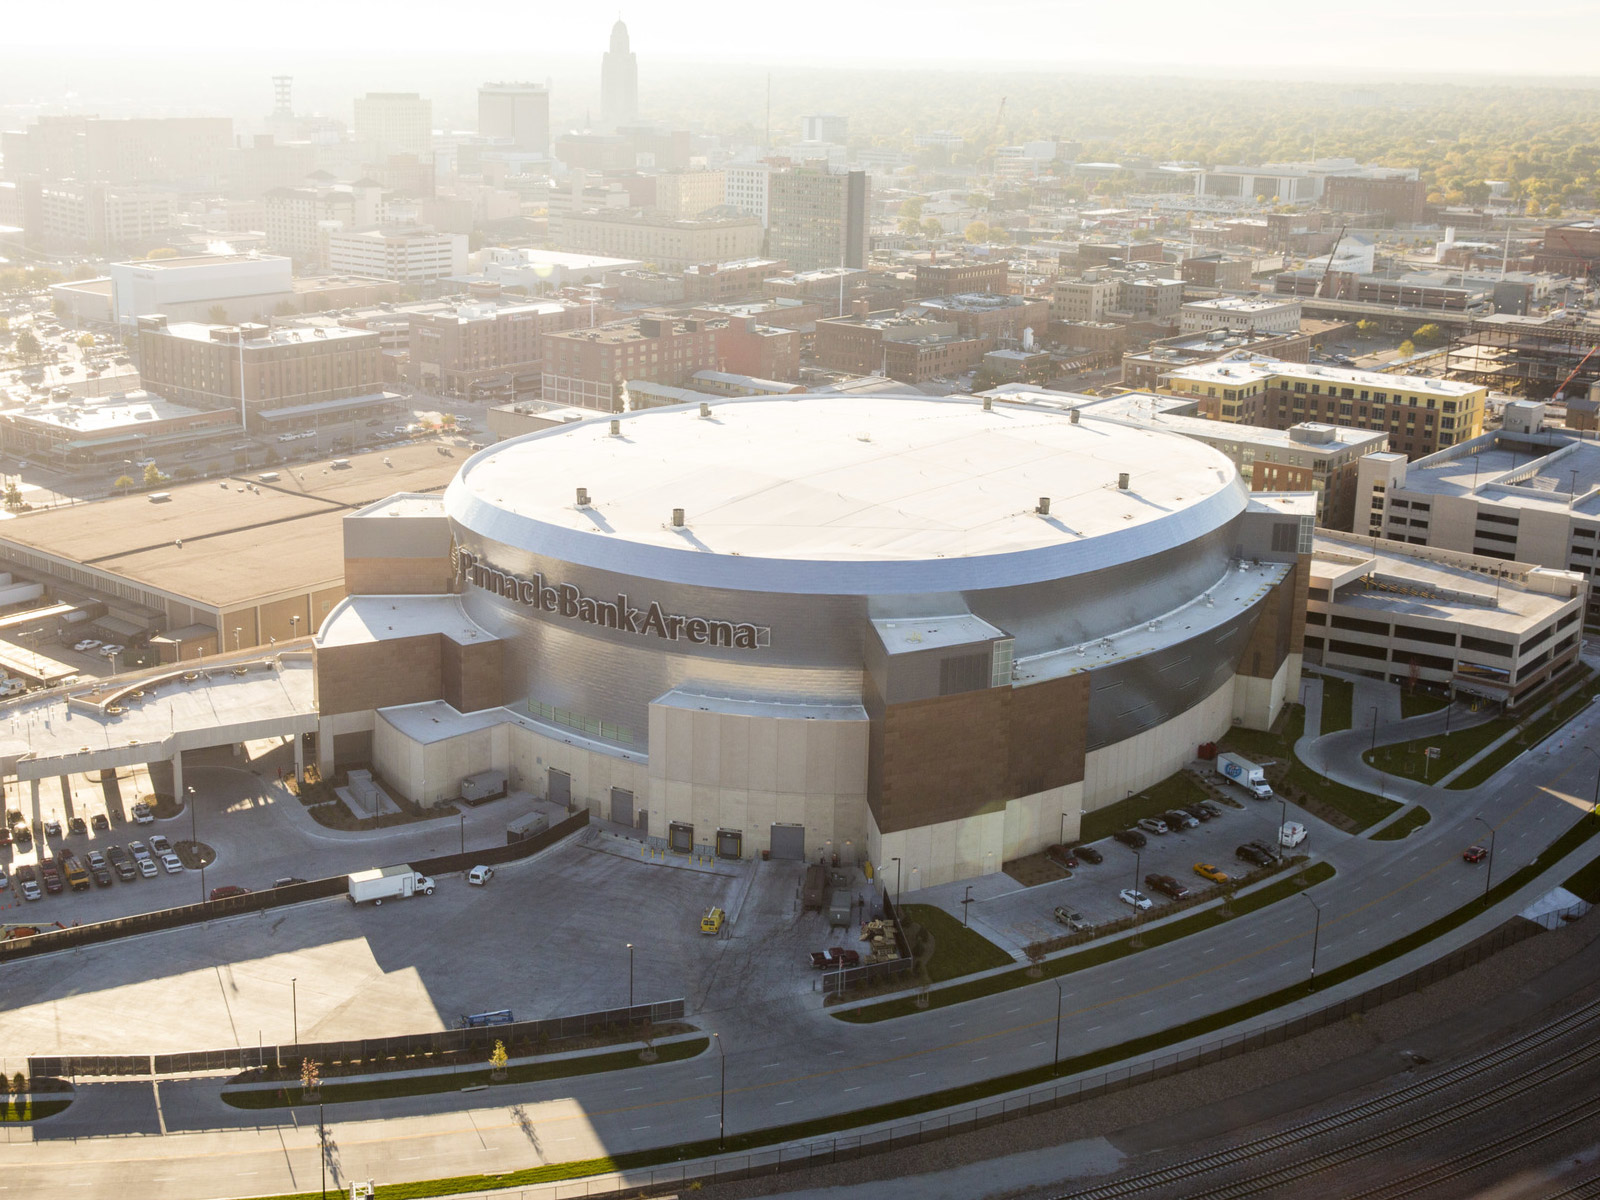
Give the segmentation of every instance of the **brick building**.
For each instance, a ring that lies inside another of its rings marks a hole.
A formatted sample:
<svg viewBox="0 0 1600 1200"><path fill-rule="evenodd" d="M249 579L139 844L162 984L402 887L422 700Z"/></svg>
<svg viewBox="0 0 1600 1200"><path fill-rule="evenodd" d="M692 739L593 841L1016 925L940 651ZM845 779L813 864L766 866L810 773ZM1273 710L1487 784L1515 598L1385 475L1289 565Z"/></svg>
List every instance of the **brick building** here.
<svg viewBox="0 0 1600 1200"><path fill-rule="evenodd" d="M1020 343L1027 329L1042 338L1050 319L1050 301L1041 297L1031 298L989 293L977 293L924 298L912 307L912 311L954 323L961 334L967 337L989 337L997 343L1004 341Z"/></svg>
<svg viewBox="0 0 1600 1200"><path fill-rule="evenodd" d="M543 334L541 396L545 401L606 412L624 412L625 385L630 378L684 387L696 371L718 369L716 338L723 323L695 318L678 319L662 316L641 316L632 320L594 327Z"/></svg>
<svg viewBox="0 0 1600 1200"><path fill-rule="evenodd" d="M721 302L761 296L765 279L782 274L787 270L787 263L780 259L751 258L717 263L690 264L683 271L684 300L690 303Z"/></svg>
<svg viewBox="0 0 1600 1200"><path fill-rule="evenodd" d="M719 324L716 330L715 342L720 371L778 381L794 381L799 375L802 337L799 331L760 324L754 316L731 318Z"/></svg>
<svg viewBox="0 0 1600 1200"><path fill-rule="evenodd" d="M414 386L448 395L465 395L489 389L536 391L539 385L544 333L574 328L583 312L577 306L551 301L507 303L486 299L456 306L444 312L418 312L411 316L409 334L409 382Z"/></svg>
<svg viewBox="0 0 1600 1200"><path fill-rule="evenodd" d="M243 410L245 427L253 432L278 431L315 424L324 419L344 419L385 408L391 398L383 393L383 360L378 333L340 327L270 329L260 325L219 326L193 322L169 323L164 315L140 317L136 322L141 386L165 398L193 408Z"/></svg>
<svg viewBox="0 0 1600 1200"><path fill-rule="evenodd" d="M1533 269L1537 272L1552 272L1577 278L1592 278L1600 273L1600 222L1592 221L1572 222L1547 228L1540 245L1534 255Z"/></svg>
<svg viewBox="0 0 1600 1200"><path fill-rule="evenodd" d="M1426 186L1421 180L1402 178L1372 178L1352 176L1330 176L1323 183L1323 203L1328 209L1338 212L1382 215L1395 224L1414 224L1423 221L1426 211Z"/></svg>
<svg viewBox="0 0 1600 1200"><path fill-rule="evenodd" d="M963 335L955 322L889 311L868 314L862 302L853 315L816 322L816 363L826 369L861 374L883 374L902 382L917 383L974 369L994 346L992 337Z"/></svg>
<svg viewBox="0 0 1600 1200"><path fill-rule="evenodd" d="M942 262L916 263L916 296L921 297L955 295L974 293L1004 293L1007 289L1007 265L1003 262L987 262L951 260Z"/></svg>
<svg viewBox="0 0 1600 1200"><path fill-rule="evenodd" d="M759 219L750 216L691 218L668 217L637 210L605 209L575 212L563 218L560 250L634 259L666 269L681 270L694 263L727 261L754 257L761 249L762 231Z"/></svg>
<svg viewBox="0 0 1600 1200"><path fill-rule="evenodd" d="M1209 254L1185 259L1181 265L1180 276L1183 282L1199 287L1225 289L1243 289L1250 283L1252 261L1245 258L1226 257L1219 254Z"/></svg>

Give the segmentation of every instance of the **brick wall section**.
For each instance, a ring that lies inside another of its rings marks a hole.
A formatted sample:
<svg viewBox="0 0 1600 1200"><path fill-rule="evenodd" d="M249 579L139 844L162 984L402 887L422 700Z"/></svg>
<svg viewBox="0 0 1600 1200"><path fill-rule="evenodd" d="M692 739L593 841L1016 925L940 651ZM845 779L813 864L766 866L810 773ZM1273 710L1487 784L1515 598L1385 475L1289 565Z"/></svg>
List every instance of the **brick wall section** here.
<svg viewBox="0 0 1600 1200"><path fill-rule="evenodd" d="M1002 810L1009 799L1083 780L1089 680L1087 673L1018 689L996 688L885 706L867 676L866 706L871 720L868 781L869 803L880 831L888 833Z"/></svg>
<svg viewBox="0 0 1600 1200"><path fill-rule="evenodd" d="M440 657L442 698L460 712L472 712L499 706L504 702L503 673L503 644L497 641L460 644L442 636Z"/></svg>
<svg viewBox="0 0 1600 1200"><path fill-rule="evenodd" d="M345 587L351 595L374 595L443 594L452 590L452 575L448 557L393 558L358 558L346 557L345 562Z"/></svg>
<svg viewBox="0 0 1600 1200"><path fill-rule="evenodd" d="M323 716L364 711L387 706L442 699L443 694L441 673L441 634L429 634L412 637L317 649L315 666L318 685L318 709Z"/></svg>

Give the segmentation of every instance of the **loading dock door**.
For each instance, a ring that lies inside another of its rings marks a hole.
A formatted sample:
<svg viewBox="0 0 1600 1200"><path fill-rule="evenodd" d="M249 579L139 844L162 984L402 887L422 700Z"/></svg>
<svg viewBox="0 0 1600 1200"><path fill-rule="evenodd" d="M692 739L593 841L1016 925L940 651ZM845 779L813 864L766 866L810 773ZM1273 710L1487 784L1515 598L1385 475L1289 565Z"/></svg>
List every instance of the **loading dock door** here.
<svg viewBox="0 0 1600 1200"><path fill-rule="evenodd" d="M726 830L718 830L716 836L716 853L719 858L728 859L738 859L742 857L742 831Z"/></svg>
<svg viewBox="0 0 1600 1200"><path fill-rule="evenodd" d="M610 820L631 827L634 823L634 796L633 791L614 787L611 791L611 803Z"/></svg>
<svg viewBox="0 0 1600 1200"><path fill-rule="evenodd" d="M570 808L571 804L571 779L570 774L550 767L548 771L548 798L551 802Z"/></svg>
<svg viewBox="0 0 1600 1200"><path fill-rule="evenodd" d="M806 857L805 846L805 829L803 825L773 824L770 831L770 858L777 859L804 861Z"/></svg>
<svg viewBox="0 0 1600 1200"><path fill-rule="evenodd" d="M672 851L680 853L692 853L694 849L694 829L693 825L677 822L670 822L668 830L668 845Z"/></svg>

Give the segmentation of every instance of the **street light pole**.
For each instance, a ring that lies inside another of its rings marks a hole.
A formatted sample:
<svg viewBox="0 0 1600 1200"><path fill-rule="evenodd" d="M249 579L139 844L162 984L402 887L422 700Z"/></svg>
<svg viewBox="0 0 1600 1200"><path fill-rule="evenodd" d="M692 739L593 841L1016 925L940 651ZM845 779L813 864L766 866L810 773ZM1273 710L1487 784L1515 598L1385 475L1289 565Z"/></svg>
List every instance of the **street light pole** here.
<svg viewBox="0 0 1600 1200"><path fill-rule="evenodd" d="M291 984L293 1027L294 1042L298 1045L298 1022L297 999L297 977L292 977Z"/></svg>
<svg viewBox="0 0 1600 1200"><path fill-rule="evenodd" d="M1059 1048L1062 1008L1062 988L1061 983L1058 979L1053 981L1058 990L1058 1002L1056 1018L1055 1043L1052 1066L1052 1076L1057 1075L1059 1060Z"/></svg>
<svg viewBox="0 0 1600 1200"><path fill-rule="evenodd" d="M1316 918L1314 928L1313 951L1311 961L1308 991L1315 991L1315 975L1320 932L1320 922L1321 910L1320 905L1307 894L1302 892L1301 896L1311 903L1316 911Z"/></svg>
<svg viewBox="0 0 1600 1200"><path fill-rule="evenodd" d="M461 853L464 854L465 850L464 827L465 816L464 813L458 813L459 823Z"/></svg>
<svg viewBox="0 0 1600 1200"><path fill-rule="evenodd" d="M720 1073L719 1128L719 1152L725 1148L725 1110L726 1088L726 1066L725 1053L718 1033L712 1033L719 1051Z"/></svg>
<svg viewBox="0 0 1600 1200"><path fill-rule="evenodd" d="M630 1022L632 1018L632 1011L634 1004L634 944L628 942L627 947L629 958L629 998Z"/></svg>
<svg viewBox="0 0 1600 1200"><path fill-rule="evenodd" d="M1065 836L1064 832L1065 828L1065 824L1068 814L1064 812L1061 815L1061 824L1060 835L1058 841L1063 844L1065 843Z"/></svg>
<svg viewBox="0 0 1600 1200"><path fill-rule="evenodd" d="M1368 751L1375 751L1378 711L1378 706L1372 706L1371 742Z"/></svg>
<svg viewBox="0 0 1600 1200"><path fill-rule="evenodd" d="M1480 816L1475 816L1474 820L1482 823L1489 832L1490 838L1490 844L1485 878L1484 901L1487 903L1490 890L1495 849L1496 829Z"/></svg>
<svg viewBox="0 0 1600 1200"><path fill-rule="evenodd" d="M970 893L972 885L966 885L966 893L962 902L963 906L963 924L964 928L968 927L968 921L969 907L972 902Z"/></svg>
<svg viewBox="0 0 1600 1200"><path fill-rule="evenodd" d="M895 901L896 916L897 922L900 917L899 909L901 877L901 859L898 857L894 857L890 860L894 862L897 868L897 876L894 903Z"/></svg>
<svg viewBox="0 0 1600 1200"><path fill-rule="evenodd" d="M321 1159L322 1179L322 1199L326 1200L327 1149L323 1107L323 1103L319 1098L319 1155Z"/></svg>

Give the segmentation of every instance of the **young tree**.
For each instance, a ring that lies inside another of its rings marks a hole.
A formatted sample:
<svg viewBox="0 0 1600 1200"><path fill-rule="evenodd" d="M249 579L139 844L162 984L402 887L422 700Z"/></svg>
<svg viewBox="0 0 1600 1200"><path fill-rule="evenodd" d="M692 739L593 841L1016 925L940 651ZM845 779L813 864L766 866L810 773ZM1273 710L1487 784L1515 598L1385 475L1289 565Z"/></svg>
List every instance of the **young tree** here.
<svg viewBox="0 0 1600 1200"><path fill-rule="evenodd" d="M982 243L988 241L990 232L988 224L981 221L973 221L966 226L964 232L965 239L970 243Z"/></svg>
<svg viewBox="0 0 1600 1200"><path fill-rule="evenodd" d="M113 484L114 488L125 493L135 485L135 480L130 476L125 474L118 477Z"/></svg>
<svg viewBox="0 0 1600 1200"><path fill-rule="evenodd" d="M314 1100L319 1095L320 1087L320 1074L317 1063L308 1058L302 1060L300 1076L302 1092L302 1098L306 1100Z"/></svg>
<svg viewBox="0 0 1600 1200"><path fill-rule="evenodd" d="M1438 324L1430 322L1418 327L1412 335L1411 340L1413 344L1428 347L1437 345L1445 341L1445 334L1443 330Z"/></svg>
<svg viewBox="0 0 1600 1200"><path fill-rule="evenodd" d="M76 344L83 349L92 349L96 343L93 335L89 333L85 333L76 338Z"/></svg>
<svg viewBox="0 0 1600 1200"><path fill-rule="evenodd" d="M4 503L6 508L14 509L19 507L23 504L20 489L15 479L7 481L4 493Z"/></svg>
<svg viewBox="0 0 1600 1200"><path fill-rule="evenodd" d="M145 467L143 474L143 484L147 487L153 487L165 481L167 477L160 471L159 467L153 463Z"/></svg>
<svg viewBox="0 0 1600 1200"><path fill-rule="evenodd" d="M497 1039L492 1050L489 1060L493 1079L498 1080L504 1079L509 1056L503 1041Z"/></svg>
<svg viewBox="0 0 1600 1200"><path fill-rule="evenodd" d="M17 336L15 350L25 360L33 359L39 355L41 347L37 337L31 328L24 328Z"/></svg>
<svg viewBox="0 0 1600 1200"><path fill-rule="evenodd" d="M1414 343L1410 340L1406 340L1401 343L1397 352L1399 358L1408 358L1412 356L1416 353L1416 348Z"/></svg>

